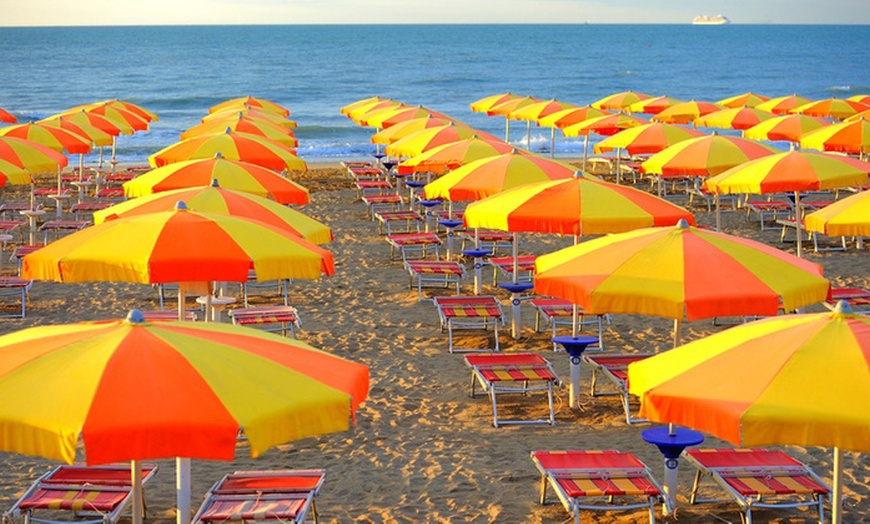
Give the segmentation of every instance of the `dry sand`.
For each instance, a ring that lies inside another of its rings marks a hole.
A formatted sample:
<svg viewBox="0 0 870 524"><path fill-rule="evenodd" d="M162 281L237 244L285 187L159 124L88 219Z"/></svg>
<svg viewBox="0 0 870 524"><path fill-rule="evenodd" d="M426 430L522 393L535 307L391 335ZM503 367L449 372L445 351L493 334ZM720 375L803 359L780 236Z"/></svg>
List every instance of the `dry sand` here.
<svg viewBox="0 0 870 524"><path fill-rule="evenodd" d="M436 309L430 302L418 302L400 262L389 261L389 248L341 171L324 165L297 178L312 189L312 203L303 211L333 227L336 239L328 248L335 254L337 275L317 282L296 282L290 296L304 323L298 338L336 354L371 366L371 391L351 431L285 444L251 460L246 444L240 443L235 462L192 461L193 509L211 484L229 471L251 469L324 467L329 475L317 503L322 522L563 522L569 516L558 502L538 505L539 477L528 455L534 449L616 449L633 452L661 478L663 468L660 454L640 438L646 424L626 426L618 397L586 398L583 411L569 409L567 387L557 390L556 425L492 427L491 407L487 398L468 398L470 375L461 355L448 354L446 335L440 332ZM124 284L64 285L37 281L33 286L26 320L0 320L0 334L30 326L123 316L130 308L157 308L157 293L148 286ZM627 353L666 350L670 343L672 321L620 314L604 334L608 349ZM0 510L6 510L36 477L56 464L48 460L0 452ZM846 523L870 519L870 458L846 452L844 494ZM807 258L822 264L828 277L837 285L870 286L870 257L851 246L847 253L807 254ZM739 512L732 502L690 507L686 500L694 471L684 463L679 472L680 493L677 520L688 523L740 522ZM502 331L503 351L538 351L551 361L561 377L568 379L568 359L564 353L553 353L549 333L532 332L533 310L523 305L524 329L520 340L511 340L508 327ZM161 469L146 491L148 522L174 521L174 462L159 461ZM794 251L794 244L780 244L778 230L760 232L757 222L740 213L725 213L724 231ZM545 411L545 397L537 394L500 400L504 416L538 416ZM833 456L830 449L790 447L786 451L809 464L830 482ZM757 522L802 522L814 519L810 510L761 510L755 510ZM540 254L568 245L571 240L545 236L523 235L523 252ZM646 521L644 510L631 512L583 513L584 520L600 522ZM722 329L706 321L686 324L683 340L691 340ZM713 225L713 215L696 207L699 224ZM487 343L481 338L464 336L458 343L471 346ZM488 284L483 291L500 296L508 309L505 292ZM23 198L24 192L6 189L5 199ZM707 446L728 445L714 438L707 438ZM582 386L588 387L589 370L583 369ZM462 289L470 294L470 281Z"/></svg>

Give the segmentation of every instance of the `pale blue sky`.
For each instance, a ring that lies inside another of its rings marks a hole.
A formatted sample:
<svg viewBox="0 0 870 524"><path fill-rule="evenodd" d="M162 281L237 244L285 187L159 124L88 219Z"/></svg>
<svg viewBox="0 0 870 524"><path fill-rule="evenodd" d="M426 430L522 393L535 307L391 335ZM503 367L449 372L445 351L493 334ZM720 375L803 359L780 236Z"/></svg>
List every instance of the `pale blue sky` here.
<svg viewBox="0 0 870 524"><path fill-rule="evenodd" d="M748 24L768 23L789 24L870 24L870 0L498 0L79 0L0 0L0 26L89 25L222 24L425 23L612 23L688 23L697 14L725 14L733 23Z"/></svg>

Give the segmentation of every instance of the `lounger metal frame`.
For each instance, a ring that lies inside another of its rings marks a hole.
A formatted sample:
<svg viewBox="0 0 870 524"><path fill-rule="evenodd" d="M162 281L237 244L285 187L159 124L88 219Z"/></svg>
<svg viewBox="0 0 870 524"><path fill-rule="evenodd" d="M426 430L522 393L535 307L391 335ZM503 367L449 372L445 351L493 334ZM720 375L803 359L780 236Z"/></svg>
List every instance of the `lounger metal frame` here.
<svg viewBox="0 0 870 524"><path fill-rule="evenodd" d="M495 296L489 295L477 295L475 296L435 297L433 300L438 310L442 332L447 331L448 335L448 348L450 353L467 352L500 351L498 324L504 324L504 315L501 304ZM453 341L454 330L466 329L487 330L489 326L493 328L494 338L494 348L455 348ZM471 305L476 304L480 307L487 307L495 310L495 315L479 315L453 316L445 314L444 306L464 301Z"/></svg>
<svg viewBox="0 0 870 524"><path fill-rule="evenodd" d="M616 375L614 371L626 369L629 363L653 356L652 354L637 354L633 355L613 354L592 354L584 353L583 359L592 369L590 395L594 397L618 395L622 403L627 424L647 422L646 418L632 416L629 393L626 380ZM606 379L615 387L617 391L601 391L597 389L599 374ZM624 361L617 364L605 365L604 360L619 361Z"/></svg>

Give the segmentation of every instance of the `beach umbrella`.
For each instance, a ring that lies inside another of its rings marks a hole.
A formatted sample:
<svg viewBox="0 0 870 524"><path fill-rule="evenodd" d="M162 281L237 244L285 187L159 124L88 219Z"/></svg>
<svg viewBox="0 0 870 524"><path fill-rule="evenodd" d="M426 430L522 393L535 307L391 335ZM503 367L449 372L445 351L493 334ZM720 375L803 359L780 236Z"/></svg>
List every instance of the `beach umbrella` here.
<svg viewBox="0 0 870 524"><path fill-rule="evenodd" d="M594 152L598 154L610 151L614 149L623 149L630 155L642 155L656 153L676 143L705 135L701 132L687 127L661 123L650 123L626 129L604 139L594 145Z"/></svg>
<svg viewBox="0 0 870 524"><path fill-rule="evenodd" d="M292 204L303 205L309 203L308 190L295 182L280 175L272 170L247 162L228 160L217 154L211 158L177 162L153 170L124 183L125 196L138 197L170 190L208 186L216 179L219 185L224 188L272 198L280 204Z"/></svg>
<svg viewBox="0 0 870 524"><path fill-rule="evenodd" d="M666 96L658 96L660 97L647 98L634 103L624 108L626 112L633 113L656 114L676 104L685 102L685 101L677 98Z"/></svg>
<svg viewBox="0 0 870 524"><path fill-rule="evenodd" d="M745 93L725 98L716 102L716 104L729 108L737 108L744 107L753 108L760 104L769 100L769 97L751 92L747 92Z"/></svg>
<svg viewBox="0 0 870 524"><path fill-rule="evenodd" d="M856 121L862 119L866 120L870 120L870 109L866 110L846 118L843 122L851 122Z"/></svg>
<svg viewBox="0 0 870 524"><path fill-rule="evenodd" d="M468 127L463 124L454 120L428 115L423 117L415 118L404 121L384 129L372 135L371 142L377 144L390 144L413 133L426 129L444 126L454 122L456 125Z"/></svg>
<svg viewBox="0 0 870 524"><path fill-rule="evenodd" d="M397 166L398 174L425 173L442 173L473 161L510 152L516 148L500 140L485 139L477 135L467 139L438 146L424 153L403 161Z"/></svg>
<svg viewBox="0 0 870 524"><path fill-rule="evenodd" d="M369 386L368 368L290 338L226 324L182 322L144 322L142 313L134 309L126 319L33 327L0 337L0 390L5 401L0 406L0 449L74 463L79 439L88 465L133 460L134 479L141 468L140 461L177 457L233 461L239 432L243 430L253 458L271 447L310 436L345 431L359 404L365 400ZM134 485L133 522L142 522L140 484ZM189 521L189 507L179 506L179 522ZM39 392L24 393L30 384L40 384Z"/></svg>
<svg viewBox="0 0 870 524"><path fill-rule="evenodd" d="M214 113L229 109L237 110L241 108L249 107L256 108L262 111L274 113L286 117L290 115L290 110L282 105L266 99L246 96L227 100L212 106L209 109L209 113Z"/></svg>
<svg viewBox="0 0 870 524"><path fill-rule="evenodd" d="M101 115L114 122L122 122L128 125L135 131L147 131L149 127L149 121L135 113L119 106L110 104L106 102L101 102L80 107L85 112Z"/></svg>
<svg viewBox="0 0 870 524"><path fill-rule="evenodd" d="M529 183L570 178L574 176L576 168L567 164L532 154L523 154L514 149L509 152L495 156L484 158L462 165L438 179L424 186L424 192L427 199L443 199L452 202L478 200L517 186Z"/></svg>
<svg viewBox="0 0 870 524"><path fill-rule="evenodd" d="M65 151L70 154L85 154L90 152L92 148L92 143L88 138L58 127L43 125L39 123L26 123L0 128L0 136L14 137L40 144L57 152Z"/></svg>
<svg viewBox="0 0 870 524"><path fill-rule="evenodd" d="M614 110L622 110L639 101L652 98L652 96L644 93L630 91L626 91L606 96L592 103L592 107L599 109Z"/></svg>
<svg viewBox="0 0 870 524"><path fill-rule="evenodd" d="M823 119L799 114L790 114L786 115L781 115L764 121L744 131L743 136L748 139L778 141L786 141L794 143L798 143L803 136L813 130L829 125L829 122Z"/></svg>
<svg viewBox="0 0 870 524"><path fill-rule="evenodd" d="M198 136L175 143L149 156L149 162L153 168L187 160L209 159L220 153L225 159L252 163L276 171L306 171L307 167L305 162L297 156L293 150L266 138L229 130L220 134Z"/></svg>
<svg viewBox="0 0 870 524"><path fill-rule="evenodd" d="M597 117L614 114L612 111L597 109L589 105L579 107L570 108L555 112L540 118L538 122L539 125L562 129L571 125L575 124Z"/></svg>
<svg viewBox="0 0 870 524"><path fill-rule="evenodd" d="M37 123L43 126L59 128L66 130L86 138L97 146L110 146L112 143L112 135L90 124L83 121L76 123L72 122L68 117L59 116L37 121Z"/></svg>
<svg viewBox="0 0 870 524"><path fill-rule="evenodd" d="M421 106L411 107L390 108L367 114L364 121L360 123L365 126L381 128L387 128L404 121L427 116L434 116L445 119L451 119L451 117L439 112Z"/></svg>
<svg viewBox="0 0 870 524"><path fill-rule="evenodd" d="M870 236L870 191L865 190L833 203L805 216L804 221L807 230L833 236Z"/></svg>
<svg viewBox="0 0 870 524"><path fill-rule="evenodd" d="M31 177L29 171L1 158L0 159L0 188L8 184L15 185L23 185L32 183Z"/></svg>
<svg viewBox="0 0 870 524"><path fill-rule="evenodd" d="M825 300L830 286L820 266L756 241L692 227L682 221L677 226L640 229L594 239L536 258L535 293L568 299L591 314L617 313L649 315L675 319L674 345L679 344L681 320L691 321L721 316L776 315L779 308L789 311Z"/></svg>
<svg viewBox="0 0 870 524"><path fill-rule="evenodd" d="M870 105L860 102L835 98L828 98L828 99L809 102L790 110L789 113L797 113L812 116L831 118L837 120L841 120L870 109Z"/></svg>
<svg viewBox="0 0 870 524"><path fill-rule="evenodd" d="M18 122L17 117L16 117L7 111L0 107L0 122L5 123L13 123L13 124Z"/></svg>
<svg viewBox="0 0 870 524"><path fill-rule="evenodd" d="M763 157L741 164L705 181L704 188L714 194L767 194L783 192L794 192L796 217L801 218L800 192L823 190L851 186L867 185L870 171L870 163L843 156L803 151L790 151ZM797 254L801 257L802 245L801 220L797 220Z"/></svg>
<svg viewBox="0 0 870 524"><path fill-rule="evenodd" d="M236 120L225 119L198 124L189 128L180 134L180 140L206 135L219 134L224 132L228 129L232 131L264 137L287 147L295 147L299 145L292 130L267 120L248 117L241 114Z"/></svg>
<svg viewBox="0 0 870 524"><path fill-rule="evenodd" d="M294 121L277 114L266 111L261 111L255 108L246 107L241 109L230 108L217 112L209 114L201 119L201 123L224 122L230 122L238 120L241 116L261 120L266 120L272 123L291 129L295 129L298 124Z"/></svg>
<svg viewBox="0 0 870 524"><path fill-rule="evenodd" d="M132 126L120 121L116 121L98 114L85 112L84 110L73 110L51 116L44 120L52 120L59 119L79 125L89 125L96 128L113 137L123 134L129 135L134 133Z"/></svg>
<svg viewBox="0 0 870 524"><path fill-rule="evenodd" d="M664 176L714 176L750 160L780 152L779 149L754 141L735 137L712 134L679 142L657 153L641 164L644 172Z"/></svg>
<svg viewBox="0 0 870 524"><path fill-rule="evenodd" d="M840 302L833 312L779 316L741 325L629 365L628 372L629 391L642 398L640 416L654 421L685 425L721 438L738 447L786 445L834 447L833 522L842 522L842 492L841 449L865 453L870 451L870 380L870 317L851 313L846 302Z"/></svg>
<svg viewBox="0 0 870 524"><path fill-rule="evenodd" d="M137 104L127 101L114 99L103 101L108 105L120 108L135 114L148 122L159 121L159 117L156 113L152 112Z"/></svg>
<svg viewBox="0 0 870 524"><path fill-rule="evenodd" d="M523 98L523 95L513 94L509 92L505 93L488 96L475 101L470 104L470 108L472 112L480 112L485 113L489 111L492 107L516 98Z"/></svg>
<svg viewBox="0 0 870 524"><path fill-rule="evenodd" d="M530 136L531 122L535 122L540 125L539 121L543 118L554 113L579 107L575 104L559 101L555 99L542 101L527 105L523 107L508 113L507 118L515 120L523 120L527 122L526 148L530 150ZM551 157L554 156L555 127L552 127L551 138Z"/></svg>
<svg viewBox="0 0 870 524"><path fill-rule="evenodd" d="M764 111L768 111L777 114L787 114L793 109L810 102L810 99L795 94L772 98L755 106L755 108Z"/></svg>
<svg viewBox="0 0 870 524"><path fill-rule="evenodd" d="M119 218L156 212L172 210L178 201L185 201L189 210L228 215L264 222L280 229L285 229L315 244L325 244L332 241L332 231L328 226L289 207L251 193L221 187L216 178L210 186L185 188L161 192L125 201L94 213L94 223L99 225L109 218Z"/></svg>
<svg viewBox="0 0 870 524"><path fill-rule="evenodd" d="M413 157L421 154L443 145L463 141L474 137L491 141L500 141L497 137L463 125L456 125L451 122L443 126L424 129L408 135L386 146L384 151L389 155L397 157Z"/></svg>
<svg viewBox="0 0 870 524"><path fill-rule="evenodd" d="M0 136L0 160L4 160L35 174L59 171L68 165L68 158L62 154L40 144L18 138Z"/></svg>
<svg viewBox="0 0 870 524"><path fill-rule="evenodd" d="M847 100L853 101L865 104L870 104L870 94L857 94L859 95L854 95L847 98Z"/></svg>
<svg viewBox="0 0 870 524"><path fill-rule="evenodd" d="M510 121L509 114L527 106L540 102L541 100L535 97L527 96L522 97L515 97L491 106L486 112L487 116L501 115L505 117L506 126L505 137L505 142L510 142Z"/></svg>
<svg viewBox="0 0 870 524"><path fill-rule="evenodd" d="M588 137L590 133L595 133L600 135L609 136L614 135L626 129L646 125L651 121L625 113L618 113L592 118L566 127L562 129L564 136L584 136L583 170L586 169L588 153ZM621 159L617 155L617 182L621 177Z"/></svg>
<svg viewBox="0 0 870 524"><path fill-rule="evenodd" d="M388 99L368 106L361 106L350 111L347 116L358 125L365 125L361 123L368 117L378 112L387 109L396 109L406 107L414 107L398 101Z"/></svg>
<svg viewBox="0 0 870 524"><path fill-rule="evenodd" d="M695 119L692 122L694 126L711 127L740 130L744 130L752 127L762 122L777 117L772 113L747 107L741 107L739 108L728 108L706 114Z"/></svg>
<svg viewBox="0 0 870 524"><path fill-rule="evenodd" d="M725 109L723 106L714 103L694 100L675 104L660 112L652 117L652 121L676 124L689 124L699 117Z"/></svg>
<svg viewBox="0 0 870 524"><path fill-rule="evenodd" d="M385 101L390 100L379 96L374 96L365 99L361 99L357 101L351 103L340 108L339 113L346 115L352 111L363 107L373 105Z"/></svg>
<svg viewBox="0 0 870 524"><path fill-rule="evenodd" d="M824 127L811 132L802 137L800 143L801 147L807 149L814 149L823 151L840 152L859 155L863 158L870 149L870 120L861 119L855 121L845 122Z"/></svg>

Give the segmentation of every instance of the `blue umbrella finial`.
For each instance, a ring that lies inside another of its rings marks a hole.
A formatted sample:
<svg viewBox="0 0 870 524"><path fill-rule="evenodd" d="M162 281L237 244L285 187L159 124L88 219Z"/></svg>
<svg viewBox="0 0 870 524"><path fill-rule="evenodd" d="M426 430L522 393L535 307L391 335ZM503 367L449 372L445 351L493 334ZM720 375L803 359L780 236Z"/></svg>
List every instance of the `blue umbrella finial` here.
<svg viewBox="0 0 870 524"><path fill-rule="evenodd" d="M217 178L213 178L210 185L212 187L220 187L219 182Z"/></svg>
<svg viewBox="0 0 870 524"><path fill-rule="evenodd" d="M676 223L676 228L681 229L688 229L689 225L686 219L682 218Z"/></svg>
<svg viewBox="0 0 870 524"><path fill-rule="evenodd" d="M836 303L834 310L833 310L835 314L852 314L853 311L850 305L847 301L841 299Z"/></svg>
<svg viewBox="0 0 870 524"><path fill-rule="evenodd" d="M131 324L141 324L145 323L144 314L138 309L133 309L126 315L125 321Z"/></svg>
<svg viewBox="0 0 870 524"><path fill-rule="evenodd" d="M188 210L188 208L185 202L183 201L178 201L175 205L174 209L177 211L184 211Z"/></svg>

